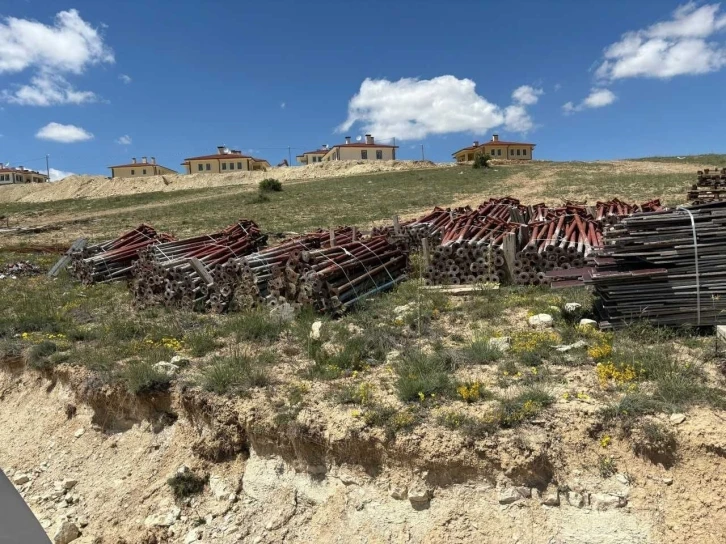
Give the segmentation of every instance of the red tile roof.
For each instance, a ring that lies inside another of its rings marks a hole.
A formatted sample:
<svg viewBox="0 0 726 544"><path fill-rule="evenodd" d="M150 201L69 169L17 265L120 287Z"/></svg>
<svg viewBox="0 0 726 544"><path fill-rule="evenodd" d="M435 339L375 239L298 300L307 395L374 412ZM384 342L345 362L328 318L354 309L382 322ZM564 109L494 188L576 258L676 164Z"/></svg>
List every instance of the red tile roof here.
<svg viewBox="0 0 726 544"><path fill-rule="evenodd" d="M360 143L352 143L348 144L344 143L342 144L337 144L331 147L329 151L335 148L340 147L367 147L390 148L398 148L399 146L390 145L384 144L372 143L374 144Z"/></svg>
<svg viewBox="0 0 726 544"><path fill-rule="evenodd" d="M169 168L163 166L157 163L145 163L141 162L143 163L134 163L119 165L110 166L107 168L113 168L136 167L146 167L150 166L155 167L153 166L169 169Z"/></svg>
<svg viewBox="0 0 726 544"><path fill-rule="evenodd" d="M228 153L230 154L218 154L202 156L186 158L185 157L184 161L198 160L219 159L229 159L248 158L253 159L253 157L247 155Z"/></svg>
<svg viewBox="0 0 726 544"><path fill-rule="evenodd" d="M521 142L514 142L498 140L499 141L489 141L481 143L477 146L469 146L461 149L451 154L454 155L458 154L464 151L468 151L476 149L480 149L486 146L506 146L513 145L528 146L535 147L536 144Z"/></svg>
<svg viewBox="0 0 726 544"><path fill-rule="evenodd" d="M37 171L27 170L28 169L21 170L14 168L8 168L0 167L0 172L3 173L13 173L30 174L34 174L43 176L47 177L47 174L41 173Z"/></svg>
<svg viewBox="0 0 726 544"><path fill-rule="evenodd" d="M301 156L309 154L326 154L331 150L327 149L318 149L320 150L311 151L307 151L297 156Z"/></svg>

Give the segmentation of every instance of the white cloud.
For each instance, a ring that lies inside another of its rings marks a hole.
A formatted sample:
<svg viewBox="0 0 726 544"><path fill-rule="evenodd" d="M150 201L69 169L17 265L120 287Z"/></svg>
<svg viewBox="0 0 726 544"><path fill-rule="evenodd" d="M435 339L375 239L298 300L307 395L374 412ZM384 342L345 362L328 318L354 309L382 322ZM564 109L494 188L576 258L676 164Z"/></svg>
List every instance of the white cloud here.
<svg viewBox="0 0 726 544"><path fill-rule="evenodd" d="M0 25L0 72L19 72L29 68L49 69L55 71L81 74L88 65L114 62L114 55L112 50L104 44L102 36L91 26L81 18L77 10L72 9L57 13L53 26L30 20L7 17Z"/></svg>
<svg viewBox="0 0 726 544"><path fill-rule="evenodd" d="M132 143L132 138L128 135L124 135L120 137L119 137L115 142L120 145L131 145Z"/></svg>
<svg viewBox="0 0 726 544"><path fill-rule="evenodd" d="M527 85L523 85L513 91L512 98L516 103L523 105L533 105L537 103L540 96L545 93L542 89L538 89Z"/></svg>
<svg viewBox="0 0 726 544"><path fill-rule="evenodd" d="M19 105L44 106L71 104L79 104L98 101L94 92L76 90L66 79L61 76L43 72L32 78L30 84L19 86L12 91L4 90L0 92L0 100Z"/></svg>
<svg viewBox="0 0 726 544"><path fill-rule="evenodd" d="M625 33L618 42L612 44L604 50L604 59L596 71L596 76L601 79L612 80L636 77L669 78L676 76L702 74L719 70L726 64L726 48L723 43L708 39L726 28L726 14L721 13L720 4L706 4L699 7L694 1L679 7L674 11L670 20L656 23L645 29Z"/></svg>
<svg viewBox="0 0 726 544"><path fill-rule="evenodd" d="M132 78L129 76L125 74L121 74L120 73L119 78L124 84L129 84L132 82Z"/></svg>
<svg viewBox="0 0 726 544"><path fill-rule="evenodd" d="M0 100L19 105L44 106L66 104L79 104L98 100L94 92L77 90L66 80L66 74L82 74L88 66L115 62L113 52L104 42L97 30L81 18L77 10L72 9L57 13L53 25L47 25L37 21L7 17L0 21L0 73L15 73L30 69L35 70L36 74L28 84L19 85L11 90L6 89L0 92Z"/></svg>
<svg viewBox="0 0 726 544"><path fill-rule="evenodd" d="M497 106L476 93L476 85L471 79L459 79L451 75L444 75L428 80L421 80L413 78L403 78L397 81L365 79L358 92L349 102L347 120L336 129L340 132L346 132L359 122L363 130L372 134L382 141L395 137L403 140L422 139L428 136L459 132L483 133L498 126L517 132L525 132L534 126L526 110L527 100L536 102L541 90L525 86L516 90L515 104L505 108ZM527 87L532 92L522 91Z"/></svg>
<svg viewBox="0 0 726 544"><path fill-rule="evenodd" d="M585 109L591 109L604 107L609 105L616 101L617 97L613 92L608 89L600 88L593 88L588 96L577 105L570 101L563 105L563 109L564 113L569 114L581 111Z"/></svg>
<svg viewBox="0 0 726 544"><path fill-rule="evenodd" d="M59 170L52 168L49 169L50 177L50 181L53 182L58 181L62 179L72 175L76 175L76 173Z"/></svg>
<svg viewBox="0 0 726 544"><path fill-rule="evenodd" d="M94 137L91 133L80 127L72 125L66 125L52 122L41 128L36 134L36 138L63 143L72 143L90 140Z"/></svg>
<svg viewBox="0 0 726 544"><path fill-rule="evenodd" d="M286 102L281 102L280 107L281 109L285 109L286 107Z"/></svg>

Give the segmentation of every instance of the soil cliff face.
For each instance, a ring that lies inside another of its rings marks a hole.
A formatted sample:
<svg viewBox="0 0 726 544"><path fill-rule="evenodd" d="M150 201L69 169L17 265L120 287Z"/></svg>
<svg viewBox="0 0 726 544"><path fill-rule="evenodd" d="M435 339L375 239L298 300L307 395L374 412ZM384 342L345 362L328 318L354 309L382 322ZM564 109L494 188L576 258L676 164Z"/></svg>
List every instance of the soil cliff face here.
<svg viewBox="0 0 726 544"><path fill-rule="evenodd" d="M19 489L50 536L58 542L98 543L209 542L496 542L571 543L722 542L726 536L726 432L721 418L711 410L694 410L677 427L679 458L658 463L634 455L626 441L618 441L607 453L617 459L620 472L603 479L598 470L599 454L589 436L593 423L582 408L576 406L517 429L474 441L461 433L423 426L410 433L388 436L382 430L344 425L334 410L307 408L283 422L264 395L238 400L222 399L179 386L168 394L141 399L96 383L84 372L63 367L52 377L5 363L0 374L0 465ZM202 492L176 500L167 479L177 474L195 474L208 478Z"/></svg>

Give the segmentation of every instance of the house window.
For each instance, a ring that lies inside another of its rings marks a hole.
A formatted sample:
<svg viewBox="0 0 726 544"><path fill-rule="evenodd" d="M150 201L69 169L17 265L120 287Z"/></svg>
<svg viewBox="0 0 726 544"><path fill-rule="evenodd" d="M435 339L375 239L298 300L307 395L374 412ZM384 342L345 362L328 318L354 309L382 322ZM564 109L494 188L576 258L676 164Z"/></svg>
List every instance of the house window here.
<svg viewBox="0 0 726 544"><path fill-rule="evenodd" d="M522 155L526 156L527 154L527 150L525 149L522 150Z"/></svg>
<svg viewBox="0 0 726 544"><path fill-rule="evenodd" d="M363 160L367 160L368 157L367 150L362 150L361 153L361 157Z"/></svg>
<svg viewBox="0 0 726 544"><path fill-rule="evenodd" d="M208 163L206 163L206 171L210 171L211 169L210 164Z"/></svg>
<svg viewBox="0 0 726 544"><path fill-rule="evenodd" d="M133 169L132 168L131 173L132 176L135 175L135 170Z"/></svg>
<svg viewBox="0 0 726 544"><path fill-rule="evenodd" d="M222 163L222 170L226 170L227 168L227 163Z"/></svg>
<svg viewBox="0 0 726 544"><path fill-rule="evenodd" d="M145 175L146 175L147 171L146 169L143 169L142 174Z"/></svg>
<svg viewBox="0 0 726 544"><path fill-rule="evenodd" d="M383 158L383 154L382 150L376 150L376 159L378 160L382 160Z"/></svg>
<svg viewBox="0 0 726 544"><path fill-rule="evenodd" d="M204 165L200 163L199 165L198 163L198 171L202 172L204 169Z"/></svg>
<svg viewBox="0 0 726 544"><path fill-rule="evenodd" d="M230 170L234 170L234 164L233 162L229 164Z"/></svg>
<svg viewBox="0 0 726 544"><path fill-rule="evenodd" d="M520 156L521 152L520 148L519 150L518 148L516 152L517 156Z"/></svg>
<svg viewBox="0 0 726 544"><path fill-rule="evenodd" d="M237 168L238 170L242 170L243 169L242 167L242 163L240 162L237 163Z"/></svg>
<svg viewBox="0 0 726 544"><path fill-rule="evenodd" d="M510 150L510 155L514 156L512 155L514 155L514 150Z"/></svg>
<svg viewBox="0 0 726 544"><path fill-rule="evenodd" d="M501 156L501 149L496 150L498 151L498 156Z"/></svg>

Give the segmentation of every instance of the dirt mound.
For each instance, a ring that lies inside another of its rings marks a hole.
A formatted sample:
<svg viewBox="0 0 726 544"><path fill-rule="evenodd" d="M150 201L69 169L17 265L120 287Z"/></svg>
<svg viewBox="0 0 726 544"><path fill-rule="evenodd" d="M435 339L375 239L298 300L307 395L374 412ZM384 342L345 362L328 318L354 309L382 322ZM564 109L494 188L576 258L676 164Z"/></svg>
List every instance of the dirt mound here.
<svg viewBox="0 0 726 544"><path fill-rule="evenodd" d="M445 166L429 161L333 161L298 167L285 167L273 168L266 172L257 171L216 174L195 173L188 175L179 174L138 178L124 178L110 179L102 176L74 175L52 184L17 185L0 187L0 200L7 202L44 202L76 198L100 198L148 192L171 191L206 188L233 185L255 185L265 178L272 177L285 182L301 182L316 179L439 167Z"/></svg>

